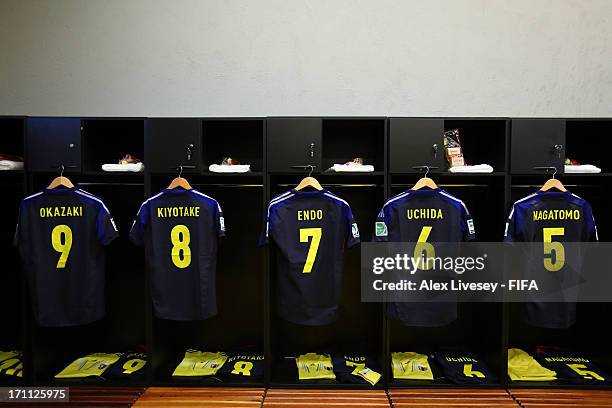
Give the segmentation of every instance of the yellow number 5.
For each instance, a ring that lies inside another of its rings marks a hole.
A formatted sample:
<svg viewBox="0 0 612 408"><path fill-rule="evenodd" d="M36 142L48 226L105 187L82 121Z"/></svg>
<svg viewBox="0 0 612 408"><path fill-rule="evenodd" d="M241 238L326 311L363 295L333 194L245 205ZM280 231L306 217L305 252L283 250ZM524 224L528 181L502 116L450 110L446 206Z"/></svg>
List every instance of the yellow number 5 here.
<svg viewBox="0 0 612 408"><path fill-rule="evenodd" d="M565 261L565 252L562 243L552 241L553 236L564 236L564 227L559 227L557 228L543 228L544 255L552 255L549 257L544 257L544 263L545 269L551 272L556 272L563 268ZM553 250L555 254L555 262L553 262L552 257Z"/></svg>
<svg viewBox="0 0 612 408"><path fill-rule="evenodd" d="M70 227L66 225L57 225L52 231L51 237L53 249L61 254L59 258L57 263L56 268L65 268L68 257L71 249L72 243L72 232Z"/></svg>
<svg viewBox="0 0 612 408"><path fill-rule="evenodd" d="M182 269L188 267L191 262L191 251L189 247L190 239L190 233L188 227L184 225L175 225L171 231L171 241L173 245L171 252L171 257L175 266Z"/></svg>
<svg viewBox="0 0 612 408"><path fill-rule="evenodd" d="M320 241L322 233L322 228L301 228L300 231L300 243L308 242L309 237L312 237L309 248L307 256L306 261L303 268L303 273L311 273L313 265L315 261Z"/></svg>

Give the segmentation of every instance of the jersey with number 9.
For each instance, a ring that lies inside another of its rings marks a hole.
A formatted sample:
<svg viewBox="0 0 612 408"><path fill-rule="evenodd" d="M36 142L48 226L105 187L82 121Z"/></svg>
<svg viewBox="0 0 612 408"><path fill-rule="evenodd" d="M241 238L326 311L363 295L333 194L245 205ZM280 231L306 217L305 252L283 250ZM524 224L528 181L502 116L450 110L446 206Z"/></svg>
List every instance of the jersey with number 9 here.
<svg viewBox="0 0 612 408"><path fill-rule="evenodd" d="M14 242L18 247L22 256L30 288L33 312L40 326L70 326L90 323L103 317L105 310L104 294L105 278L104 246L108 244L118 236L116 227L108 209L101 199L83 190L76 188L59 188L44 190L25 198L20 205L18 222Z"/></svg>

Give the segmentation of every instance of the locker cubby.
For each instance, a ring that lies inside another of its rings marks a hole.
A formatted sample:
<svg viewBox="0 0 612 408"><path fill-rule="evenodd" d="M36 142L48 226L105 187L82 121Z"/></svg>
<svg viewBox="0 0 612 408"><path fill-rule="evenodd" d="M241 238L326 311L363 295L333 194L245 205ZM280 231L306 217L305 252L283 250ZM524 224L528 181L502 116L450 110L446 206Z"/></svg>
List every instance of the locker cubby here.
<svg viewBox="0 0 612 408"><path fill-rule="evenodd" d="M160 385L183 385L262 386L265 379L222 379L218 377L206 377L184 378L172 377L172 373L183 357L186 350L191 348L203 351L235 352L239 351L264 352L264 253L258 245L263 209L263 185L256 182L252 184L231 183L229 178L222 183L212 182L207 175L187 175L192 187L216 199L223 210L226 228L226 237L220 240L218 249L216 282L217 286L217 315L205 320L193 321L177 321L161 319L154 316L152 308L150 317L152 330L153 370L152 383ZM175 174L151 176L152 195L164 189ZM148 303L152 298L147 294Z"/></svg>
<svg viewBox="0 0 612 408"><path fill-rule="evenodd" d="M608 173L612 172L612 157L605 153L610 142L610 135L612 135L612 120L598 119L594 120L586 119L568 119L566 122L566 157L577 160L582 164L592 164L602 169L602 173Z"/></svg>
<svg viewBox="0 0 612 408"><path fill-rule="evenodd" d="M462 119L455 118L444 120L444 131L459 129L462 150L466 164L471 165L484 164L488 164L492 166L495 173L505 173L507 169L506 164L507 140L508 138L509 120L505 119ZM448 167L447 161L444 167Z"/></svg>
<svg viewBox="0 0 612 408"><path fill-rule="evenodd" d="M609 347L612 337L608 329L602 329L602 316L608 316L612 311L612 303L594 302L577 302L576 322L572 327L552 329L532 326L523 321L524 308L521 303L508 303L509 312L508 329L509 348L518 347L534 356L537 347L555 347L565 351L571 351L583 353L588 357L604 372L610 375L612 371L612 354ZM612 220L607 207L612 198L611 193L612 182L608 177L595 175L566 174L559 176L567 190L586 200L591 204L598 230L599 240L608 243L612 237L608 226L612 225ZM532 176L512 176L510 204L538 190L550 176L544 175ZM573 385L563 381L543 382L507 381L514 387L540 387L545 388L574 387L597 387L597 385ZM599 387L609 388L609 384L604 384ZM601 273L607 273L605 269Z"/></svg>
<svg viewBox="0 0 612 408"><path fill-rule="evenodd" d="M347 384L332 380L299 381L295 359L298 355L309 352L324 353L334 353L351 352L369 355L378 360L382 374L383 362L383 321L382 306L377 303L361 303L360 274L360 251L358 246L348 249L345 253L342 280L342 292L339 309L339 319L332 324L321 326L307 326L287 322L278 316L276 299L277 293L276 278L281 271L277 270L276 263L277 248L271 242L269 253L270 277L269 281L270 301L270 317L271 385L275 387L312 387L373 388L367 384ZM384 202L384 185L382 177L365 180L359 175L347 175L339 180L336 174L316 175L322 186L348 202L358 225L362 242L367 242L372 235L376 216ZM296 186L303 176L293 175L280 175L271 177L270 185L272 198ZM384 378L375 386L379 388L384 386Z"/></svg>
<svg viewBox="0 0 612 408"><path fill-rule="evenodd" d="M131 380L113 381L96 378L81 380L53 379L55 375L77 358L93 352L110 352L145 351L147 346L146 335L146 293L144 269L144 254L142 250L131 243L128 237L129 230L135 215L144 198L144 183L135 181L123 182L95 175L71 176L70 180L78 187L102 199L111 213L119 231L119 237L105 247L106 281L105 290L106 296L106 314L102 319L86 325L54 328L40 327L32 320L29 328L31 336L33 380L35 384L73 385L78 383L119 385L144 384L144 382ZM31 177L32 192L44 189L55 175L40 175Z"/></svg>
<svg viewBox="0 0 612 408"><path fill-rule="evenodd" d="M491 371L497 375L499 381L483 385L473 384L468 387L492 387L499 386L505 377L503 370L502 342L503 322L501 318L503 312L501 303L491 303L459 302L458 307L458 320L447 325L438 327L417 327L405 326L399 321L388 319L388 341L390 353L412 351L428 354L438 351L455 351L472 352L485 362ZM505 199L505 177L496 173L487 174L453 174L447 173L430 175L439 187L463 201L473 217L476 234L476 241L485 242L502 242L505 219L504 207ZM467 387L463 385L454 384L445 379L426 381L393 379L389 368L389 387ZM411 188L422 175L390 175L390 198ZM391 354L387 363L391 363ZM434 371L438 367L434 364Z"/></svg>
<svg viewBox="0 0 612 408"><path fill-rule="evenodd" d="M85 174L109 174L101 169L102 164L117 164L120 159L127 154L131 154L146 163L144 155L144 119L119 119L104 118L100 119L86 119L82 121L82 125L83 129L82 133L84 162L83 169Z"/></svg>
<svg viewBox="0 0 612 408"><path fill-rule="evenodd" d="M251 173L261 174L263 170L264 135L264 123L263 119L244 118L245 119L205 119L202 121L203 131L203 152L204 172L209 173L208 166L212 164L220 164L225 157L230 157L237 160L242 164L250 164ZM218 173L210 173L216 175Z"/></svg>
<svg viewBox="0 0 612 408"><path fill-rule="evenodd" d="M10 155L24 157L24 118L14 117L0 117L0 154Z"/></svg>
<svg viewBox="0 0 612 408"><path fill-rule="evenodd" d="M563 165L566 153L566 120L556 118L518 118L511 121L510 153L510 173L515 174L542 174L542 170L537 170L533 167L556 167L559 174L563 173Z"/></svg>
<svg viewBox="0 0 612 408"><path fill-rule="evenodd" d="M386 121L382 118L323 118L322 123L322 167L321 171L325 171L335 164L343 164L357 157L363 158L366 165L373 165L375 174L381 174L385 169L385 143ZM371 173L359 173L363 175L373 174Z"/></svg>
<svg viewBox="0 0 612 408"><path fill-rule="evenodd" d="M77 174L82 172L82 132L81 119L74 117L28 117L26 121L26 141L25 162L28 171L34 173L57 173L60 166L64 166L64 174Z"/></svg>
<svg viewBox="0 0 612 408"><path fill-rule="evenodd" d="M22 170L0 170L0 189L2 189L2 201L0 205L0 210L3 215L0 219L0 245L3 256L3 272L0 276L0 287L5 289L0 297L0 319L4 328L0 337L0 351L6 351L14 350L23 352L22 361L27 366L28 353L26 340L27 314L25 283L20 258L17 248L13 246L13 238L19 210L19 204L25 193L25 178ZM24 118L18 117L0 117L0 154L24 157ZM23 385L28 379L29 371L25 367L22 377L7 377L0 375L0 386ZM15 367L16 362L14 361L5 365L10 369Z"/></svg>

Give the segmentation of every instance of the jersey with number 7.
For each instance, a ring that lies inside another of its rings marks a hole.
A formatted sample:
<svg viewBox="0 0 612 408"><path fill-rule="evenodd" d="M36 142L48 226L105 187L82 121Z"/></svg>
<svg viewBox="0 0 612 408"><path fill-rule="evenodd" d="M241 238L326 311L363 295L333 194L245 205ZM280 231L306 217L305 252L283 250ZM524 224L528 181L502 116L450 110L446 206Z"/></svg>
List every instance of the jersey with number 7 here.
<svg viewBox="0 0 612 408"><path fill-rule="evenodd" d="M156 317L172 320L203 320L217 314L216 293L216 270L218 239L225 236L224 218L220 206L216 200L194 189L188 190L178 188L171 190L167 189L151 197L142 204L130 231L130 239L137 245L144 245L147 268L151 277L152 298Z"/></svg>
<svg viewBox="0 0 612 408"><path fill-rule="evenodd" d="M561 284L569 288L578 284L579 276L570 268L566 268L566 259L576 262L575 245L569 248L573 252L567 254L563 242L586 242L598 240L596 227L590 203L568 191L538 191L515 202L509 215L505 230L505 241L516 242L543 242L541 252L533 255L535 259L529 264L529 278L549 281L557 278ZM567 328L575 322L576 306L574 301L558 302L541 302L534 298L534 302L525 303L524 320L533 326L552 328Z"/></svg>
<svg viewBox="0 0 612 408"><path fill-rule="evenodd" d="M68 326L86 324L102 318L105 312L104 292L105 278L104 246L110 243L119 234L108 209L101 199L83 190L76 188L59 188L44 190L25 198L20 205L18 222L14 242L21 254L29 284L33 311L39 326Z"/></svg>
<svg viewBox="0 0 612 408"><path fill-rule="evenodd" d="M346 201L326 190L316 191L302 191L290 190L272 199L268 207L266 218L266 225L260 244L267 243L271 238L277 246L277 293L276 298L278 312L282 318L294 323L313 326L328 324L336 320L341 290L341 280L345 247L350 247L359 242L359 232L349 205Z"/></svg>

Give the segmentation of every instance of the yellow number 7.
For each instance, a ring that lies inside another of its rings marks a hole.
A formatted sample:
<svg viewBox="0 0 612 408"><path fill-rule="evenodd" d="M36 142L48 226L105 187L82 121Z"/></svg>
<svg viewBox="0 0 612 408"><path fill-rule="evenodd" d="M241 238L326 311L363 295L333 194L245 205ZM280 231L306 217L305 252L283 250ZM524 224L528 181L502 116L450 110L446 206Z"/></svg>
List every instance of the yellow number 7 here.
<svg viewBox="0 0 612 408"><path fill-rule="evenodd" d="M322 228L301 228L300 231L300 243L308 242L309 237L312 237L309 248L307 256L306 261L303 268L303 273L311 273L313 265L315 261L322 234Z"/></svg>

